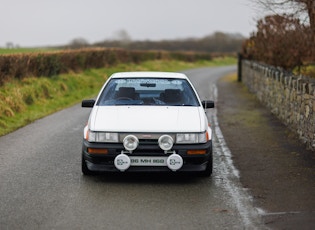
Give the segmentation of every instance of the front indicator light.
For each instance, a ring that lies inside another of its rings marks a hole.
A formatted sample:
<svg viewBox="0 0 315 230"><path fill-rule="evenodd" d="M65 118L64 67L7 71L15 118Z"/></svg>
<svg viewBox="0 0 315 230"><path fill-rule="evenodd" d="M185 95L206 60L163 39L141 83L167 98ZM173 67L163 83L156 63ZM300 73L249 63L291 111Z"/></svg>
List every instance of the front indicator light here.
<svg viewBox="0 0 315 230"><path fill-rule="evenodd" d="M207 153L207 151L205 150L188 150L187 153L189 155L203 155Z"/></svg>
<svg viewBox="0 0 315 230"><path fill-rule="evenodd" d="M85 141L86 140L90 139L89 138L89 129L87 124L84 128L84 132L83 133Z"/></svg>
<svg viewBox="0 0 315 230"><path fill-rule="evenodd" d="M104 149L94 148L88 148L87 151L88 153L95 154L108 154L108 149Z"/></svg>
<svg viewBox="0 0 315 230"><path fill-rule="evenodd" d="M208 132L206 132L206 141L209 141L211 139Z"/></svg>

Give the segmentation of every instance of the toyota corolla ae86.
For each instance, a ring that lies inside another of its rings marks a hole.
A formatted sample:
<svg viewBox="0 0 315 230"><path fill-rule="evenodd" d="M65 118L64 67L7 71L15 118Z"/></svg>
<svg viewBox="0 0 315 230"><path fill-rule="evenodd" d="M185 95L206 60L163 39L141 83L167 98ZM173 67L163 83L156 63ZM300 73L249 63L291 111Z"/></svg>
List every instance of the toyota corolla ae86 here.
<svg viewBox="0 0 315 230"><path fill-rule="evenodd" d="M212 131L208 123L205 109L214 107L214 101L201 101L189 78L185 74L179 73L157 72L123 72L113 74L105 83L96 99L82 101L82 107L92 108L87 125L84 129L82 152L82 171L84 175L90 175L96 172L150 172L154 171L161 172L193 172L205 176L210 176L213 168L212 143Z"/></svg>

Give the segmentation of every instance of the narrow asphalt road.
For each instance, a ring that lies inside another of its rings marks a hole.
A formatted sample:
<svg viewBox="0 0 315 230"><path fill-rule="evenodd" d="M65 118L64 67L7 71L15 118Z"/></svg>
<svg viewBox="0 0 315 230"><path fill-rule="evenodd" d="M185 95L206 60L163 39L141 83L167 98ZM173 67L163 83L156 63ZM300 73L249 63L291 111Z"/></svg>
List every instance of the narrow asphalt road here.
<svg viewBox="0 0 315 230"><path fill-rule="evenodd" d="M0 138L0 229L264 229L257 211L253 206L251 197L241 185L239 178L239 171L233 166L231 153L226 144L218 123L216 108L207 111L214 133L214 172L211 178L186 177L167 175L162 176L149 174L139 175L101 175L90 177L82 176L80 166L81 154L82 130L88 118L89 109L83 109L77 105L37 121L12 133ZM202 99L217 99L217 92L216 83L219 78L231 72L237 71L235 66L227 67L198 69L186 71L196 87Z"/></svg>

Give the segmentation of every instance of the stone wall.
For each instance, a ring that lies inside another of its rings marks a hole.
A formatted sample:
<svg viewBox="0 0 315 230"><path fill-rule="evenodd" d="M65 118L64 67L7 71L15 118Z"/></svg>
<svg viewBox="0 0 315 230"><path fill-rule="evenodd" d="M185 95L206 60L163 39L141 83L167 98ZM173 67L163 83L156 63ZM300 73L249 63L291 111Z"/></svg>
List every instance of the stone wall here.
<svg viewBox="0 0 315 230"><path fill-rule="evenodd" d="M283 123L296 133L307 148L315 151L315 79L310 78L303 76L295 76L291 73L286 72L281 69L245 60L241 60L239 68L241 68L239 79L249 88L249 90L257 96L260 101L270 109L272 113L278 117Z"/></svg>

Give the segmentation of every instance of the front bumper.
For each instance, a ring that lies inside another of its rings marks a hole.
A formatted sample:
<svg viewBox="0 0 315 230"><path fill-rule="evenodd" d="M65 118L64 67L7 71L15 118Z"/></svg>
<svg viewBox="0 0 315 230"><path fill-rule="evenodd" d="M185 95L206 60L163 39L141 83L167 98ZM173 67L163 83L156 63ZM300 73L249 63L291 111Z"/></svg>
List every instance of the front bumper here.
<svg viewBox="0 0 315 230"><path fill-rule="evenodd" d="M86 164L87 168L91 171L108 172L119 172L119 170L115 167L114 162L115 158L125 150L121 143L114 144L110 143L93 143L83 140L82 151L82 159ZM209 165L210 162L212 167L212 142L211 140L206 143L202 144L196 144L174 145L172 151L181 156L183 160L183 166L177 172L200 172L205 171ZM131 153L125 153L130 156L136 156L155 157L168 156L172 153L164 153L164 151L160 149L158 145L151 145L139 145L137 149ZM125 172L169 172L171 171L168 167L164 166L130 166ZM99 149L105 149L109 150L107 154L94 154L88 153L88 148ZM204 154L191 155L186 153L189 150L206 150Z"/></svg>

